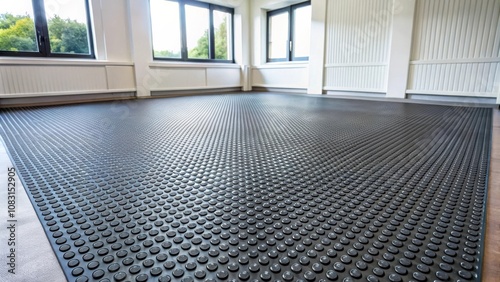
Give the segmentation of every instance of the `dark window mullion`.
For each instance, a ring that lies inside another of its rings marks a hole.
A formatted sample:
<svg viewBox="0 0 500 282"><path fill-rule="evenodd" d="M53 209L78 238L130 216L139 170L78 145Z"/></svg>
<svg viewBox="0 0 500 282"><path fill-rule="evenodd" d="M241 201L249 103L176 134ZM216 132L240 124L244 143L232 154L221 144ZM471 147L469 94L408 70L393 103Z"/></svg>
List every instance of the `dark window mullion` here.
<svg viewBox="0 0 500 282"><path fill-rule="evenodd" d="M186 25L185 8L185 4L183 1L179 1L179 9L181 25L181 56L182 60L187 60L188 58L187 42Z"/></svg>
<svg viewBox="0 0 500 282"><path fill-rule="evenodd" d="M213 12L214 10L212 6L213 5L209 5L209 59L215 60L215 37L214 39L215 34L213 21L214 19Z"/></svg>
<svg viewBox="0 0 500 282"><path fill-rule="evenodd" d="M288 9L289 16L288 19L289 19L288 28L289 33L288 36L287 55L288 53L287 61L291 61L293 58L292 52L293 46L293 10L291 6ZM292 48L289 47L292 46Z"/></svg>
<svg viewBox="0 0 500 282"><path fill-rule="evenodd" d="M35 24L36 36L39 52L41 55L46 56L50 53L50 45L49 41L47 23L44 8L44 4L43 0L32 0L33 9L35 18L34 20Z"/></svg>
<svg viewBox="0 0 500 282"><path fill-rule="evenodd" d="M234 43L235 39L234 22L234 12L231 12L231 44L232 48L231 51L232 55L231 58L231 62L235 63L235 45Z"/></svg>
<svg viewBox="0 0 500 282"><path fill-rule="evenodd" d="M88 2L91 0L85 0L86 2L86 9L87 15L86 13L87 25L88 39L89 49L89 53L92 58L96 58L95 57L94 40L92 27L93 27L91 19L90 3Z"/></svg>
<svg viewBox="0 0 500 282"><path fill-rule="evenodd" d="M271 61L270 54L270 48L269 44L270 40L270 20L271 16L269 11L266 16L267 16L266 29L266 61L269 62Z"/></svg>

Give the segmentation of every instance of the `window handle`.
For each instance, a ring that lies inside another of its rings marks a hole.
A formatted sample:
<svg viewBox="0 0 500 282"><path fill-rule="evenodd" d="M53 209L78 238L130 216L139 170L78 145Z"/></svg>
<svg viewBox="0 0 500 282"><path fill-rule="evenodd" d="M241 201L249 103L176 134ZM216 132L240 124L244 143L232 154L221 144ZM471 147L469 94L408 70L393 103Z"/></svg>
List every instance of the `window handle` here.
<svg viewBox="0 0 500 282"><path fill-rule="evenodd" d="M43 35L42 35L40 31L37 31L38 39L38 44L41 46L45 39Z"/></svg>
<svg viewBox="0 0 500 282"><path fill-rule="evenodd" d="M289 50L292 51L293 47L293 43L290 39L289 44Z"/></svg>

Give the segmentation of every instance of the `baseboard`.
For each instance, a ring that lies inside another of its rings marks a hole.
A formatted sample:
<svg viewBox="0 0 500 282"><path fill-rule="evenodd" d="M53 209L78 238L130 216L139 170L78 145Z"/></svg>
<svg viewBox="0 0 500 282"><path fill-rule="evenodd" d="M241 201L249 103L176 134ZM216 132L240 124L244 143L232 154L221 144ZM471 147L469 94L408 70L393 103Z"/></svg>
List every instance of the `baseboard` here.
<svg viewBox="0 0 500 282"><path fill-rule="evenodd" d="M470 96L466 97L462 96L440 95L418 94L411 93L413 94L407 94L407 98L410 100L428 101L439 102L444 102L459 103L472 106L479 106L486 105L490 106L496 104L497 98L495 97L476 97Z"/></svg>
<svg viewBox="0 0 500 282"><path fill-rule="evenodd" d="M328 90L324 92L326 93L325 94L332 96L345 97L355 97L374 98L384 98L386 97L386 93L367 92L353 91L338 91Z"/></svg>
<svg viewBox="0 0 500 282"><path fill-rule="evenodd" d="M385 93L359 92L331 91L325 91L326 96L342 98L356 99L401 102L412 103L429 104L442 105L461 106L484 107L496 106L496 98L490 97L457 96L445 95L436 95L408 93L405 98L388 98Z"/></svg>
<svg viewBox="0 0 500 282"><path fill-rule="evenodd" d="M136 93L134 92L123 92L119 93L113 93L91 94L78 94L55 96L26 97L14 97L2 96L0 99L0 108L27 106L61 105L66 104L82 103L95 102L115 100L120 100L135 99Z"/></svg>
<svg viewBox="0 0 500 282"><path fill-rule="evenodd" d="M242 92L242 87L228 87L226 88L217 88L203 89L199 89L175 90L155 91L151 91L151 97L171 97L184 96L199 95L208 94L229 93ZM142 98L148 98L146 97L139 97Z"/></svg>
<svg viewBox="0 0 500 282"><path fill-rule="evenodd" d="M307 94L307 89L303 88L289 88L271 87L253 86L252 88L252 92L273 92L286 93L290 93Z"/></svg>

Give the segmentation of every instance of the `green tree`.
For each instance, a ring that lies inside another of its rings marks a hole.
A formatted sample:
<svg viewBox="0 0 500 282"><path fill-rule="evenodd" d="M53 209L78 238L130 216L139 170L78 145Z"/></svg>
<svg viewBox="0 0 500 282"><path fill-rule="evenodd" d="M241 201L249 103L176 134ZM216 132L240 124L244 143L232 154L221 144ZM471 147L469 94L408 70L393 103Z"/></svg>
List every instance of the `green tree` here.
<svg viewBox="0 0 500 282"><path fill-rule="evenodd" d="M209 49L208 34L208 30L206 30L203 36L198 39L197 44L193 49L189 50L188 57L191 58L199 58L204 59L209 58Z"/></svg>
<svg viewBox="0 0 500 282"><path fill-rule="evenodd" d="M154 57L161 58L180 58L181 56L180 52L176 52L169 50L154 50Z"/></svg>
<svg viewBox="0 0 500 282"><path fill-rule="evenodd" d="M88 38L86 25L70 19L62 19L58 15L48 20L48 25L51 48L51 52L58 53L72 53L89 54L89 49ZM34 21L27 15L19 15L15 16L8 13L0 14L0 50L7 51L38 51L34 25Z"/></svg>
<svg viewBox="0 0 500 282"><path fill-rule="evenodd" d="M222 23L221 23L214 33L215 45L215 59L227 60L228 58L228 37L227 20L225 17Z"/></svg>
<svg viewBox="0 0 500 282"><path fill-rule="evenodd" d="M0 29L7 29L16 24L17 21L27 17L29 18L29 16L15 16L9 13L4 13L6 14L0 14Z"/></svg>
<svg viewBox="0 0 500 282"><path fill-rule="evenodd" d="M214 31L215 59L226 60L228 59L228 35L227 22L226 17ZM198 39L196 47L190 50L188 54L189 58L209 58L209 51L208 30L206 30L203 36Z"/></svg>
<svg viewBox="0 0 500 282"><path fill-rule="evenodd" d="M51 51L57 53L70 53L89 54L87 29L86 25L70 19L63 19L56 15L48 21L48 25L51 48Z"/></svg>
<svg viewBox="0 0 500 282"><path fill-rule="evenodd" d="M5 51L37 51L34 23L32 19L28 15L22 16L14 16L11 14L6 13L0 15L0 50Z"/></svg>

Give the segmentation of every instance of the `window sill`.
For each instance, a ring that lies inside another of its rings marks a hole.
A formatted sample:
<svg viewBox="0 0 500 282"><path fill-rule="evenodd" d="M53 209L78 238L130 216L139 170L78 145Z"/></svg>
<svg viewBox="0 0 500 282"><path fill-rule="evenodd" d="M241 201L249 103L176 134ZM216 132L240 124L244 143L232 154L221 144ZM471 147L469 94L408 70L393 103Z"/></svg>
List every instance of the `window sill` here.
<svg viewBox="0 0 500 282"><path fill-rule="evenodd" d="M72 59L74 58L66 59L38 58L13 57L0 57L0 65L18 65L33 66L48 65L46 66L55 65L59 65L82 66L132 66L135 64L132 62L124 62L112 61L100 60L78 59Z"/></svg>
<svg viewBox="0 0 500 282"><path fill-rule="evenodd" d="M163 61L154 61L149 63L150 68L218 68L235 69L239 69L242 67L238 64L234 63L229 63L207 62L177 62L169 61L171 62Z"/></svg>
<svg viewBox="0 0 500 282"><path fill-rule="evenodd" d="M304 68L309 66L309 61L292 61L288 62L270 62L263 64L259 66L254 66L251 68L258 69L272 69L291 68Z"/></svg>

